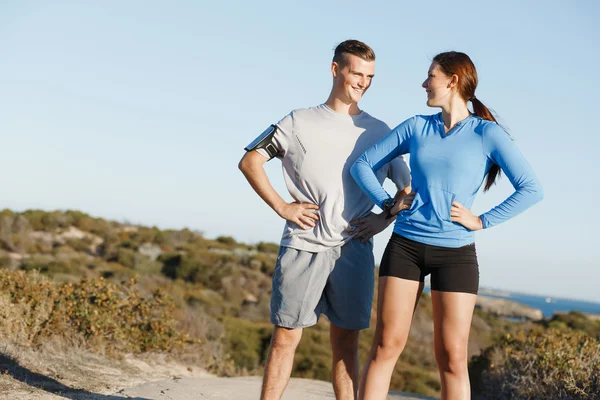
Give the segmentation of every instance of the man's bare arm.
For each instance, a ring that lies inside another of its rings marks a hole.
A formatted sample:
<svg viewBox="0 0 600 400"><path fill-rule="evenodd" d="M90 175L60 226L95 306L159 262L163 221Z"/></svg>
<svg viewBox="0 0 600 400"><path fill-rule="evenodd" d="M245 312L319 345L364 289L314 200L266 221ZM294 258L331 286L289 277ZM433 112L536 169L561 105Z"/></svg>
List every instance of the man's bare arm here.
<svg viewBox="0 0 600 400"><path fill-rule="evenodd" d="M238 166L256 193L281 217L298 225L303 229L309 229L315 226L319 218L317 214L310 210L318 210L318 206L311 203L301 203L297 202L291 203L287 203L275 190L271 184L264 170L264 163L269 160L256 151L248 151L240 161Z"/></svg>

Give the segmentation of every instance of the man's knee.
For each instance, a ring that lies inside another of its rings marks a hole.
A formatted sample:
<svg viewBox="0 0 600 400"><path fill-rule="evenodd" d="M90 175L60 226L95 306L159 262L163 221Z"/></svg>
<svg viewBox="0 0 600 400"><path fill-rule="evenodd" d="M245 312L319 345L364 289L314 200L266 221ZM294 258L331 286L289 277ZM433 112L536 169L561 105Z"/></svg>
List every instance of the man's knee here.
<svg viewBox="0 0 600 400"><path fill-rule="evenodd" d="M360 331L356 330L348 330L337 327L332 324L330 330L330 343L334 351L346 353L352 353L357 351L358 347L359 337Z"/></svg>
<svg viewBox="0 0 600 400"><path fill-rule="evenodd" d="M302 328L290 328L280 327L276 326L271 340L271 348L276 351L295 351L300 341L302 334Z"/></svg>

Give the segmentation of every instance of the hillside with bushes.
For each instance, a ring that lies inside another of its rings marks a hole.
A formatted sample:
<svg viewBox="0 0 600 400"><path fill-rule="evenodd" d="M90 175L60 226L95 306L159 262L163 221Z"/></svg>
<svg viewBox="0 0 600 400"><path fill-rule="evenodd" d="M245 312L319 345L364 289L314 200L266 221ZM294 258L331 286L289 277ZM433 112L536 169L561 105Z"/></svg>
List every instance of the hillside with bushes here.
<svg viewBox="0 0 600 400"><path fill-rule="evenodd" d="M73 342L90 352L118 359L130 354L161 353L186 364L203 368L221 376L260 375L266 358L272 329L269 319L270 287L279 245L271 243L243 244L228 235L209 240L202 233L187 229L166 230L104 220L76 211L30 211L20 212L0 211L0 296L2 319L0 329L4 341L21 348L38 349L51 341ZM476 309L470 340L471 370L474 394L497 393L500 398L539 398L554 390L572 398L592 398L589 393L598 393L598 345L600 322L590 320L582 314L572 313L537 322L514 322ZM439 397L440 385L433 350L432 299L425 293L418 306L407 347L397 365L392 381L392 389ZM305 330L294 364L293 376L330 381L330 351L327 319L323 318L316 326ZM567 380L564 386L549 386L539 393L517 388L539 381L542 374L552 381ZM374 328L361 332L360 361L366 360ZM520 380L509 380L516 372Z"/></svg>

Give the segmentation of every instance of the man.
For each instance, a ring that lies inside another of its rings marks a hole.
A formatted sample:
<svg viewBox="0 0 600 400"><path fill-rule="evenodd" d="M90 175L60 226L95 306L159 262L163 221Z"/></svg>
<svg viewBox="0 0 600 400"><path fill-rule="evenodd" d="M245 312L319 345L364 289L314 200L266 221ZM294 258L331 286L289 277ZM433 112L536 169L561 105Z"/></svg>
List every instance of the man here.
<svg viewBox="0 0 600 400"><path fill-rule="evenodd" d="M387 211L378 215L370 213L373 203L364 195L351 176L349 170L355 160L366 150L389 132L389 126L359 109L358 103L371 84L374 74L375 55L370 46L355 40L347 40L337 46L331 66L333 86L327 102L316 107L295 110L267 130L246 148L247 152L238 166L259 196L286 222L274 276L271 303L271 320L275 327L264 375L261 400L280 399L291 375L294 354L304 328L315 324L323 312L331 322L330 337L333 355L332 366L332 380L337 399L356 399L358 368L357 354L359 331L369 326L374 284L374 264L371 237L386 228L393 220L387 212L394 202L390 203ZM412 196L404 196L409 191L410 173L401 156L378 170L378 179L391 178L398 188L396 207L407 208ZM287 204L272 187L262 165L273 157L281 159L287 188L295 201Z"/></svg>

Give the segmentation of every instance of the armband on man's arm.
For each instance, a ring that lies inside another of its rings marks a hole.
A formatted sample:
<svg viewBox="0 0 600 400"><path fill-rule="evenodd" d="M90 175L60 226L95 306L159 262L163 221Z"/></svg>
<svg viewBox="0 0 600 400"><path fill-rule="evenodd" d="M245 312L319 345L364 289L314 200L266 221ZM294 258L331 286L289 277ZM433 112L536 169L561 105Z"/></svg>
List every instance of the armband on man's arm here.
<svg viewBox="0 0 600 400"><path fill-rule="evenodd" d="M250 151L255 150L262 149L266 151L269 157L269 160L275 157L279 153L275 145L273 139L278 126L272 125L247 146L245 148L246 151Z"/></svg>

